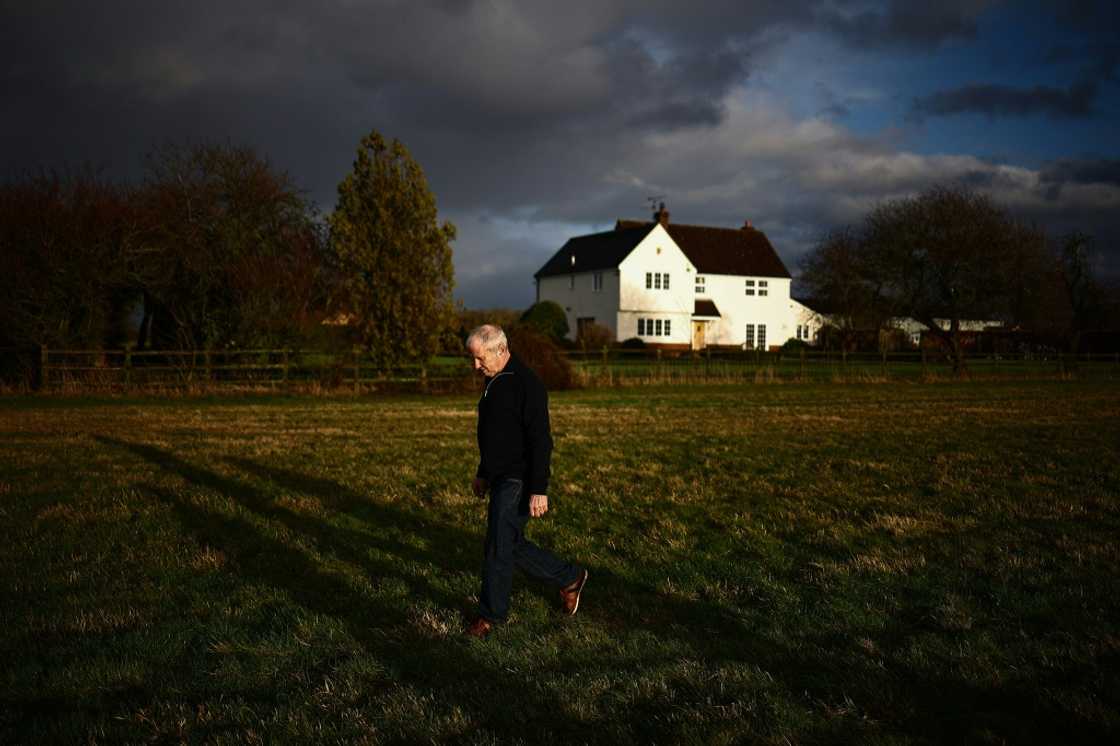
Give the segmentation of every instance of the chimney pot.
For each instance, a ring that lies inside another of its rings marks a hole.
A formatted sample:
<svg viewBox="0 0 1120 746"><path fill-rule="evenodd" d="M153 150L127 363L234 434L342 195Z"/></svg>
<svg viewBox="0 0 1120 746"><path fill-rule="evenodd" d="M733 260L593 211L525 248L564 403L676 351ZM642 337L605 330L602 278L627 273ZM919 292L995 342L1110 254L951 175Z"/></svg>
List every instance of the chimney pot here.
<svg viewBox="0 0 1120 746"><path fill-rule="evenodd" d="M654 220L664 226L668 226L670 213L666 210L665 203L661 202L658 210L654 214Z"/></svg>
<svg viewBox="0 0 1120 746"><path fill-rule="evenodd" d="M744 225L742 226L742 230L753 229L753 227L752 222L748 219L749 220L745 220Z"/></svg>

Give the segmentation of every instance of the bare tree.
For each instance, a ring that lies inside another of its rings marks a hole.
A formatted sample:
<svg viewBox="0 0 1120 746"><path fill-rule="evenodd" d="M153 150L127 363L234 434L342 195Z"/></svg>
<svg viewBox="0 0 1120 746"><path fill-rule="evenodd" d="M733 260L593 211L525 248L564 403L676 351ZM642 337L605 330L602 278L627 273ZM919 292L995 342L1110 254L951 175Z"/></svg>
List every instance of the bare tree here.
<svg viewBox="0 0 1120 746"><path fill-rule="evenodd" d="M0 338L9 344L98 347L115 334L130 292L124 256L137 239L127 188L104 180L89 168L71 172L30 175L0 185L0 259L5 270L0 273Z"/></svg>
<svg viewBox="0 0 1120 746"><path fill-rule="evenodd" d="M960 374L965 366L960 320L970 317L1010 321L1021 283L1034 281L1021 270L1026 258L1040 252L1045 240L1038 230L1018 223L988 197L962 188L936 187L918 196L886 202L873 210L866 219L861 239L869 276L882 281L882 297L895 316L909 316L923 324L948 353L955 372ZM939 320L947 320L949 328L943 328Z"/></svg>
<svg viewBox="0 0 1120 746"><path fill-rule="evenodd" d="M844 227L826 233L802 260L799 283L808 295L809 304L814 308L824 326L834 329L843 350L852 348L861 332L877 331L885 320L885 307L882 294L885 281L881 275L880 268L872 263L859 236L852 227Z"/></svg>
<svg viewBox="0 0 1120 746"><path fill-rule="evenodd" d="M311 209L285 173L279 172L249 148L214 145L186 147L170 145L149 155L147 179L141 194L146 226L144 254L136 257L137 273L145 290L145 310L140 344L155 338L156 346L171 345L192 348L231 346L245 347L289 343L317 319L326 303L324 275L330 270L323 232Z"/></svg>

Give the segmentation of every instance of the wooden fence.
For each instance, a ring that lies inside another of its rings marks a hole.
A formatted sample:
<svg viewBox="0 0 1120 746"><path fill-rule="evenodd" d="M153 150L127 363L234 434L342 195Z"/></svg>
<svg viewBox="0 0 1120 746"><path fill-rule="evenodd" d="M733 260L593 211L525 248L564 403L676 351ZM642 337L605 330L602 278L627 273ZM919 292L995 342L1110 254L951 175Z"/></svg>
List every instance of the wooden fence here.
<svg viewBox="0 0 1120 746"><path fill-rule="evenodd" d="M144 390L166 388L272 388L281 390L301 388L336 389L344 388L357 393L373 390L455 390L469 386L471 371L465 360L385 369L357 350L344 353L301 352L288 349L217 350L58 350L42 347L38 353L38 389L48 391L76 389Z"/></svg>
<svg viewBox="0 0 1120 746"><path fill-rule="evenodd" d="M857 353L805 348L793 351L780 351L708 349L700 352L671 353L658 350L629 350L617 348L597 351L581 351L569 353L579 381L589 385L616 385L702 381L839 381L916 380L953 377L955 373L950 362L944 355L928 350L892 351ZM963 376L970 378L1025 378L1066 377L1120 379L1120 354L1075 354L1050 351L1043 353L1033 352L966 354Z"/></svg>
<svg viewBox="0 0 1120 746"><path fill-rule="evenodd" d="M53 391L244 388L285 390L414 391L473 391L473 374L465 357L446 355L426 364L383 369L357 350L340 353L275 349L203 351L65 350L42 348L33 354L36 371L28 388ZM712 381L719 382L920 380L952 377L953 371L945 357L926 351L851 353L806 349L791 352L722 350L677 353L612 348L595 351L567 351L577 385L602 386ZM1018 378L1069 377L1120 380L1120 354L1074 354L1051 352L969 354L966 359L966 375L971 378Z"/></svg>

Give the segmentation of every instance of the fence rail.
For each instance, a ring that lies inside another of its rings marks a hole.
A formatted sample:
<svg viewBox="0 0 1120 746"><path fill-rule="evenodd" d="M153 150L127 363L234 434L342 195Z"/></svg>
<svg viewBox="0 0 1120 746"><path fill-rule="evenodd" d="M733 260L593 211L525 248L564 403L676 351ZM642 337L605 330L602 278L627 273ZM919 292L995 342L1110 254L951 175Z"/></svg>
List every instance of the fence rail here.
<svg viewBox="0 0 1120 746"><path fill-rule="evenodd" d="M454 391L471 389L473 375L464 357L439 357L426 364L383 369L359 351L331 353L285 349L228 350L163 350L101 349L97 350L43 349L33 351L4 349L0 353L19 356L36 369L28 387L44 391L105 389L122 391L173 388L310 388L364 391ZM955 375L947 358L930 351L855 353L809 349L795 351L707 350L700 352L608 348L596 351L573 350L566 353L578 385L601 386L711 381L824 381L921 380ZM1042 352L968 354L965 359L965 374L970 377L1069 377L1120 380L1120 354L1075 354L1050 351Z"/></svg>
<svg viewBox="0 0 1120 746"><path fill-rule="evenodd" d="M592 384L625 385L629 383L710 380L740 381L915 380L956 375L950 362L944 355L928 350L865 352L859 353L810 349L792 351L732 350L711 350L678 353L649 350L616 349L570 352L569 356L580 380ZM965 355L963 375L970 377L1060 377L1069 376L1120 379L1120 354L1074 354L1055 351L973 354Z"/></svg>
<svg viewBox="0 0 1120 746"><path fill-rule="evenodd" d="M316 387L327 389L348 388L358 393L377 389L436 390L465 386L470 379L470 370L464 361L448 361L384 369L357 351L339 354L281 349L199 351L181 350L139 351L125 349L69 350L40 348L38 359L38 389L48 391L93 388L120 390L171 388L251 387L255 388Z"/></svg>

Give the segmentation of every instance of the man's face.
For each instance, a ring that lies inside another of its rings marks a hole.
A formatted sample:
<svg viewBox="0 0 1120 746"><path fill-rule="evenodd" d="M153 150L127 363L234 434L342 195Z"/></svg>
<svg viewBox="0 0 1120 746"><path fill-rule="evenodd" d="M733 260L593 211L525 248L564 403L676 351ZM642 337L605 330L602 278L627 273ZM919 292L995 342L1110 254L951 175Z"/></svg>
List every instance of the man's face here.
<svg viewBox="0 0 1120 746"><path fill-rule="evenodd" d="M491 377L501 370L502 356L499 350L486 350L479 341L473 340L468 348L471 356L474 370L481 372L484 376Z"/></svg>

